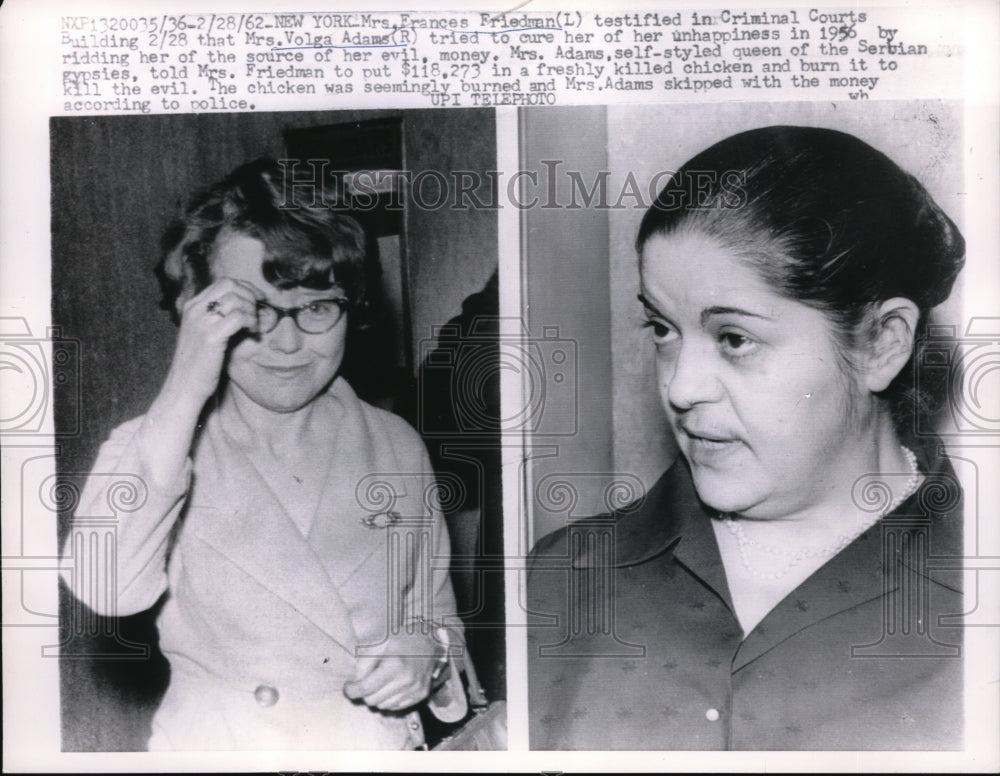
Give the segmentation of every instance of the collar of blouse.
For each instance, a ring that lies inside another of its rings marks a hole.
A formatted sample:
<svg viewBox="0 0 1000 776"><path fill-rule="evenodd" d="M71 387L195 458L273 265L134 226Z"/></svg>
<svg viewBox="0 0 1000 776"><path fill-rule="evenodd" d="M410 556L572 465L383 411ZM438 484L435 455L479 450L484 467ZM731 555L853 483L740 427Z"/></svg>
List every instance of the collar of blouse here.
<svg viewBox="0 0 1000 776"><path fill-rule="evenodd" d="M708 569L714 567L717 554L714 539L706 540L712 532L710 521L717 514L698 500L688 466L681 458L662 476L643 498L611 514L591 518L575 525L598 531L614 529L615 567L640 565L670 551L686 565ZM897 521L900 528L918 529L922 521L932 527L933 555L962 555L962 493L958 479L939 439L933 438L911 447L916 454L920 470L926 476L919 488L892 513L862 534L859 541L883 530L884 521ZM574 568L587 568L607 565L607 559L599 549L599 543L581 543L590 548L574 554L573 563ZM881 557L878 553L873 568L881 585ZM874 550L881 543L869 542Z"/></svg>

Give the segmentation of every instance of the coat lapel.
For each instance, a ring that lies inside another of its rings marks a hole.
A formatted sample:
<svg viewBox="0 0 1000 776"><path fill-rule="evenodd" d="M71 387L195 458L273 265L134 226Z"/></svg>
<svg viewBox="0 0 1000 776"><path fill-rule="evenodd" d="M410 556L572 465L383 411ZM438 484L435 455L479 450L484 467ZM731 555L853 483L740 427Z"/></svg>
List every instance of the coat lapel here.
<svg viewBox="0 0 1000 776"><path fill-rule="evenodd" d="M327 575L340 589L367 568L364 583L381 588L387 584L387 555L393 534L429 517L422 498L423 473L403 471L396 457L394 444L383 426L369 418L360 401L345 382L337 380L327 398L340 404L340 424L336 430L337 448L326 487L321 496L308 539ZM377 595L379 589L372 589L368 594Z"/></svg>
<svg viewBox="0 0 1000 776"><path fill-rule="evenodd" d="M213 414L207 422L195 455L196 477L185 528L314 623L348 651L353 653L355 638L348 611L314 549L298 529L249 461L221 428L217 414Z"/></svg>

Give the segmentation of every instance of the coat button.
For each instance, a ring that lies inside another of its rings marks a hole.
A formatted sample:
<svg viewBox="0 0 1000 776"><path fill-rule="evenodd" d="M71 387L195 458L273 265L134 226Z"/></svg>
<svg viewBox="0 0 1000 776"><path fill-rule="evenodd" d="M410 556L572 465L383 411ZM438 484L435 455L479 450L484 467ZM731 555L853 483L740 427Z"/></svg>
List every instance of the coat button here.
<svg viewBox="0 0 1000 776"><path fill-rule="evenodd" d="M278 702L279 696L277 689L269 685L261 684L255 689L254 694L255 699L259 705L266 708L274 706Z"/></svg>
<svg viewBox="0 0 1000 776"><path fill-rule="evenodd" d="M713 708L709 708L705 713L706 719L711 722L717 722L720 718L720 713L717 709Z"/></svg>

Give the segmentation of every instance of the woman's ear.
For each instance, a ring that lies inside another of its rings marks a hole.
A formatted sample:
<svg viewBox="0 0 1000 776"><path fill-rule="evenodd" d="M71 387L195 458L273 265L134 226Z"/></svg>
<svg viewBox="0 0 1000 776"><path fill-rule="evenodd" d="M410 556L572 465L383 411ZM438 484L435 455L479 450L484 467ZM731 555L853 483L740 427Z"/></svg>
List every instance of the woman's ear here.
<svg viewBox="0 0 1000 776"><path fill-rule="evenodd" d="M862 383L871 391L877 393L884 391L907 364L913 351L916 328L921 314L917 305L907 298L897 297L882 302L872 313L871 333Z"/></svg>

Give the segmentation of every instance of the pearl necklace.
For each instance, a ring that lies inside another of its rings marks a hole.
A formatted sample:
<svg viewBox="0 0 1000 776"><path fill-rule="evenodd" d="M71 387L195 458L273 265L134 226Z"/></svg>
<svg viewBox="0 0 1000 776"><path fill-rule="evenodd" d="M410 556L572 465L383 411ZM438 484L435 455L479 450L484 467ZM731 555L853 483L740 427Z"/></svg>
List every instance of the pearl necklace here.
<svg viewBox="0 0 1000 776"><path fill-rule="evenodd" d="M831 557L848 545L862 533L897 508L915 492L921 481L922 477L919 471L915 454L908 447L901 445L901 450L909 466L910 475L902 489L883 510L879 511L872 519L863 523L852 532L840 535L834 544L823 547L792 551L773 545L759 543L747 536L742 524L728 516L720 516L730 532L736 539L741 560L744 567L752 576L762 579L774 580L783 577L795 566L807 559ZM748 556L750 548L773 555L785 556L788 560L779 571L771 573L763 573L753 566Z"/></svg>

